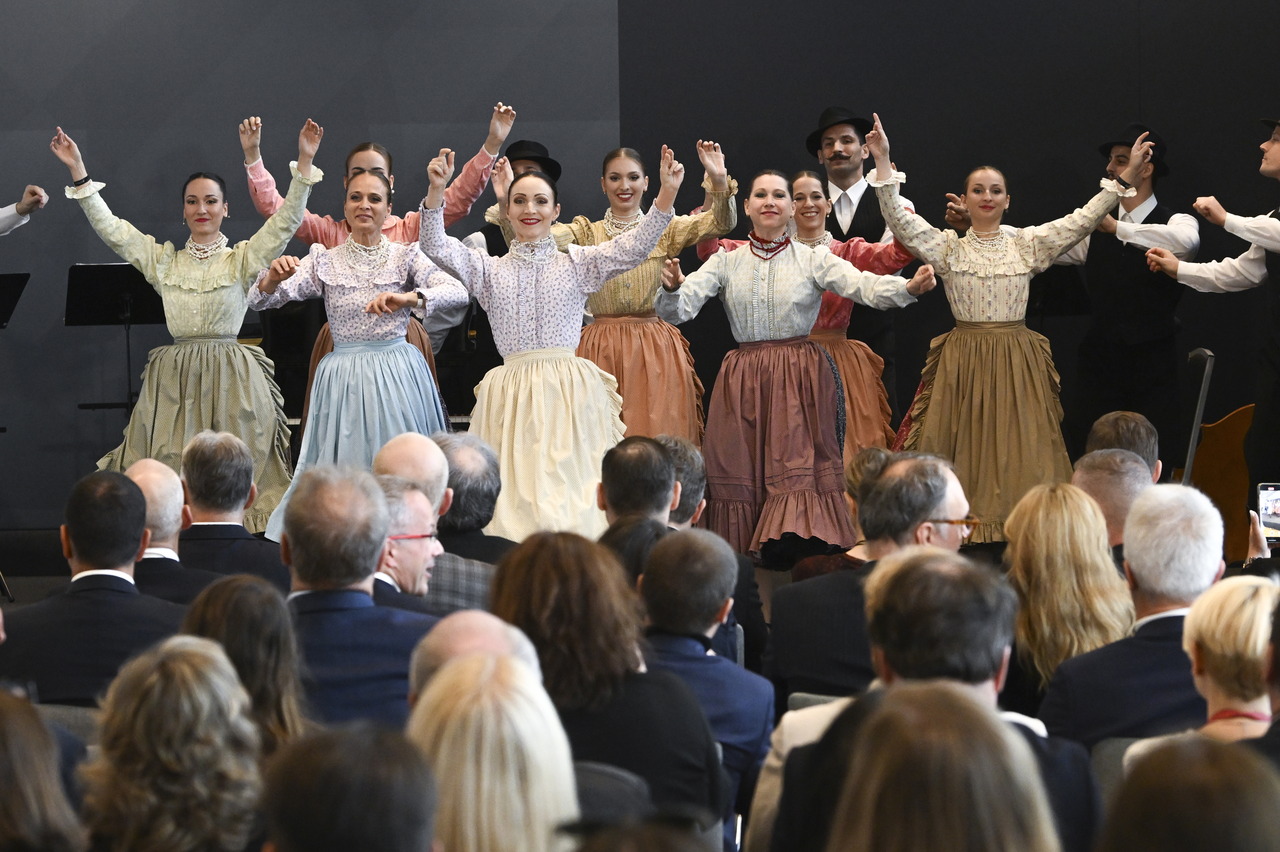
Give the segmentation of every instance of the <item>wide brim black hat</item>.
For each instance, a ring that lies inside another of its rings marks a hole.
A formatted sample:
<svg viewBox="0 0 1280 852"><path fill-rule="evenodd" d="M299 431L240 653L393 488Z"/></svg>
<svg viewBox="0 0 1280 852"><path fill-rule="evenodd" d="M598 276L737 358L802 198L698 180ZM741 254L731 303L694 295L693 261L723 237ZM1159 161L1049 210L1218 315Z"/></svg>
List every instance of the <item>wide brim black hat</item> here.
<svg viewBox="0 0 1280 852"><path fill-rule="evenodd" d="M1278 127L1280 127L1280 119L1267 119L1265 118L1260 120L1263 124L1269 128L1269 129L1274 130Z"/></svg>
<svg viewBox="0 0 1280 852"><path fill-rule="evenodd" d="M1153 143L1152 156L1155 177L1159 178L1168 174L1169 170L1166 160L1167 149L1163 138L1144 124L1138 123L1131 123L1112 139L1099 145L1098 150L1105 157L1110 158L1112 148L1118 146L1131 147L1141 133L1148 133L1147 139Z"/></svg>
<svg viewBox="0 0 1280 852"><path fill-rule="evenodd" d="M831 127L842 124L851 124L863 139L873 128L873 124L865 118L856 115L849 109L842 107L826 107L819 118L817 129L808 135L806 142L806 146L810 154L816 156L821 146L822 134Z"/></svg>
<svg viewBox="0 0 1280 852"><path fill-rule="evenodd" d="M528 140L518 140L513 142L508 146L504 155L510 163L519 160L529 160L539 163L542 171L554 180L558 181L562 172L561 165L554 159L549 156L548 149L539 142Z"/></svg>

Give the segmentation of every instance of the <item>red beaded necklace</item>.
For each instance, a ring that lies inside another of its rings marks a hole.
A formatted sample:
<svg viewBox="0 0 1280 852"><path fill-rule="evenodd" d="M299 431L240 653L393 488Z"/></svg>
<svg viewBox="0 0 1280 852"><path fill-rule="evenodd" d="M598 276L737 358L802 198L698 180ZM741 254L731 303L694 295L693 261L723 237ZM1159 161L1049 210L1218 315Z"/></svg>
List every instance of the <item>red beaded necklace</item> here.
<svg viewBox="0 0 1280 852"><path fill-rule="evenodd" d="M1244 718L1262 722L1271 722L1272 715L1258 712L1244 711L1229 708L1218 711L1209 717L1208 722L1213 722L1231 719Z"/></svg>
<svg viewBox="0 0 1280 852"><path fill-rule="evenodd" d="M751 252L758 257L767 260L778 254L790 244L791 240L790 236L785 234L777 240L771 241L759 237L753 230L749 234L749 247Z"/></svg>

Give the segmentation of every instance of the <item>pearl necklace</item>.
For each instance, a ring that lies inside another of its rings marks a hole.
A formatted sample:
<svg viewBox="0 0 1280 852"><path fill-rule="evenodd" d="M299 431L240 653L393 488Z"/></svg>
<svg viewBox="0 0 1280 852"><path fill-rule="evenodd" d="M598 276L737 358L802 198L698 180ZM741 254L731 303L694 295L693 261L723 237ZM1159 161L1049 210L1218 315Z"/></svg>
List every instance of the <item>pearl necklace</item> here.
<svg viewBox="0 0 1280 852"><path fill-rule="evenodd" d="M1006 238L1002 230L982 233L971 229L967 236L976 250L989 257L1002 257L1005 253Z"/></svg>
<svg viewBox="0 0 1280 852"><path fill-rule="evenodd" d="M367 246L354 240L354 235L349 235L343 246L345 258L351 266L361 271L368 272L380 269L387 261L389 255L390 243L386 235L380 235L379 242L373 246Z"/></svg>
<svg viewBox="0 0 1280 852"><path fill-rule="evenodd" d="M630 220L620 220L615 216L611 208L606 211L603 220L603 227L607 235L611 238L615 238L637 227L643 219L643 213L637 212Z"/></svg>
<svg viewBox="0 0 1280 852"><path fill-rule="evenodd" d="M810 247L829 246L832 241L832 236L830 232L824 230L820 236L811 239L802 237L797 233L794 237L795 240Z"/></svg>
<svg viewBox="0 0 1280 852"><path fill-rule="evenodd" d="M526 262L546 265L554 259L557 252L556 240L549 235L540 239L528 242L516 240L511 243L509 249L509 254L518 260Z"/></svg>
<svg viewBox="0 0 1280 852"><path fill-rule="evenodd" d="M219 233L216 239L210 243L196 243L193 238L189 238L185 246L185 251L194 259L198 261L206 260L222 251L227 245L228 241L225 235Z"/></svg>

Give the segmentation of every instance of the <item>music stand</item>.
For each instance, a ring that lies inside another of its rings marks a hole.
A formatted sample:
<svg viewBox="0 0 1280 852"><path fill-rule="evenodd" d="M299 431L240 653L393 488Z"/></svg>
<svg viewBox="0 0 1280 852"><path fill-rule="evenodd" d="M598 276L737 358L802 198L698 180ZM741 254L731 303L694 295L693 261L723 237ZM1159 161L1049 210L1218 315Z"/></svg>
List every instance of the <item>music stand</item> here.
<svg viewBox="0 0 1280 852"><path fill-rule="evenodd" d="M130 409L137 399L132 388L131 329L133 325L164 324L165 318L162 299L137 269L126 263L76 264L69 267L64 326L103 326L124 325L125 336L127 397L124 402L81 403L77 407L83 410Z"/></svg>
<svg viewBox="0 0 1280 852"><path fill-rule="evenodd" d="M12 273L8 274L0 274L0 330L6 328L10 320L23 291L30 277L30 273ZM15 601L2 572L0 575L0 594L11 603ZM7 427L0 426L0 433L7 433Z"/></svg>

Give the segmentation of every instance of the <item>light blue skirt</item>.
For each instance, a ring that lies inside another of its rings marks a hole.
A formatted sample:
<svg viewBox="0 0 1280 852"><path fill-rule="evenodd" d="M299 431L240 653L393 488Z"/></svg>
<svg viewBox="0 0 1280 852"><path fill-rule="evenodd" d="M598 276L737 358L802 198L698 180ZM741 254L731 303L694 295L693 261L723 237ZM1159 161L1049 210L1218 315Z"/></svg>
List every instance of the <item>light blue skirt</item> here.
<svg viewBox="0 0 1280 852"><path fill-rule="evenodd" d="M310 466L325 464L338 464L369 471L374 455L390 439L407 431L428 434L448 428L439 394L421 351L401 339L390 341L374 341L334 344L334 351L323 357L316 369L311 406L293 481ZM293 482L270 518L265 536L277 542L283 529L284 512L294 488Z"/></svg>

